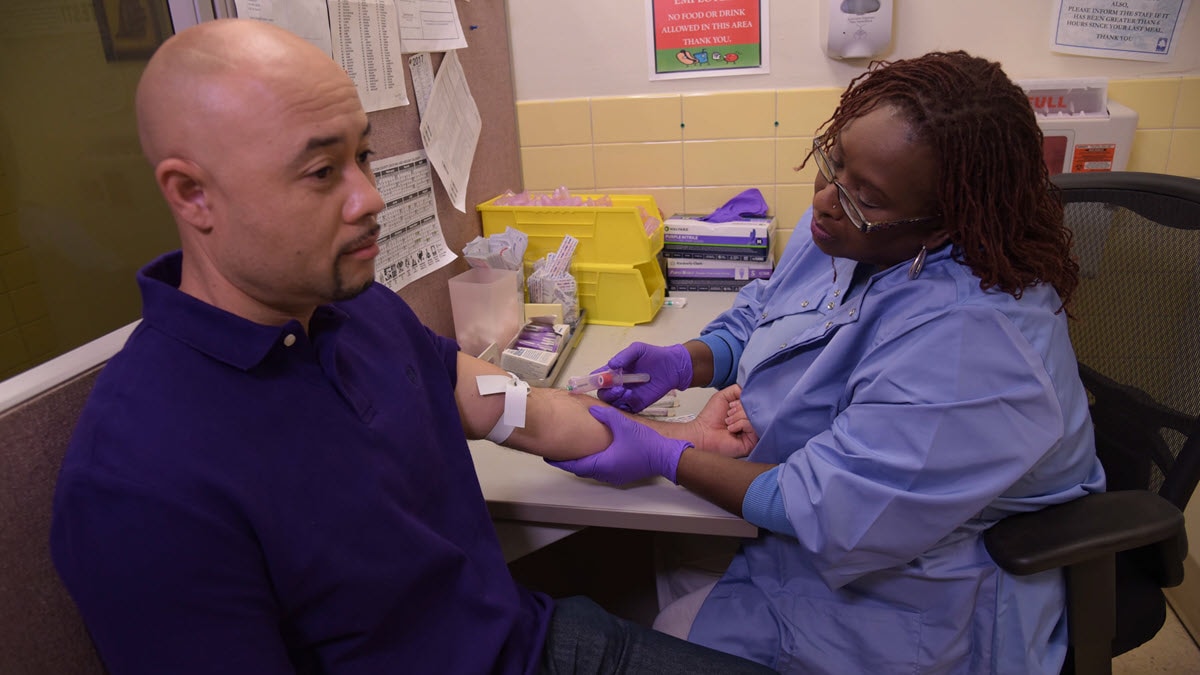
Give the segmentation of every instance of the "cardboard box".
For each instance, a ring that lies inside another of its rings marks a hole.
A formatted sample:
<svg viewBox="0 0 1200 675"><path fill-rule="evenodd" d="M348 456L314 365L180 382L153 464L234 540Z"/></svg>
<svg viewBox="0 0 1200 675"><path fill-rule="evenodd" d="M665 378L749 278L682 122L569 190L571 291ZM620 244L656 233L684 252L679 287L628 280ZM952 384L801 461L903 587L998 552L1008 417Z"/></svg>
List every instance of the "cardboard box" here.
<svg viewBox="0 0 1200 675"><path fill-rule="evenodd" d="M754 247L769 247L769 238L775 227L775 217L753 218L723 223L712 223L700 220L704 215L675 214L664 222L664 243Z"/></svg>
<svg viewBox="0 0 1200 675"><path fill-rule="evenodd" d="M554 328L557 335L557 351L545 351L516 345L519 335L511 340L501 354L500 366L506 370L531 383L543 380L547 378L559 358L563 356L565 345L569 342L571 330L567 324L555 324Z"/></svg>
<svg viewBox="0 0 1200 675"><path fill-rule="evenodd" d="M696 245L673 243L664 246L662 253L665 258L684 258L718 260L730 260L767 261L770 256L770 248L766 246L738 246Z"/></svg>
<svg viewBox="0 0 1200 675"><path fill-rule="evenodd" d="M718 260L675 258L667 258L667 279L690 278L729 279L745 280L770 277L773 269L772 261Z"/></svg>
<svg viewBox="0 0 1200 675"><path fill-rule="evenodd" d="M702 292L736 292L752 280L716 279L690 278L673 278L668 280L668 290L675 292L687 292L691 291Z"/></svg>

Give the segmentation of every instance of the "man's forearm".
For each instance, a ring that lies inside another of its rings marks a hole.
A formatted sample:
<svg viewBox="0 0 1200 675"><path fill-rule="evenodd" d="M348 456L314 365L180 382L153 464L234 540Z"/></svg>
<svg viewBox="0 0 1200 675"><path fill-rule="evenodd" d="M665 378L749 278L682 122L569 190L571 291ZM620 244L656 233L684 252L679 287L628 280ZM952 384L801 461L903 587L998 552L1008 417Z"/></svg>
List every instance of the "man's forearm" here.
<svg viewBox="0 0 1200 675"><path fill-rule="evenodd" d="M547 388L533 388L527 402L526 427L515 429L505 445L555 460L572 459L596 453L606 448L612 441L613 436L609 429L593 417L588 410L592 406L608 406L594 397L570 393L564 390Z"/></svg>
<svg viewBox="0 0 1200 675"><path fill-rule="evenodd" d="M577 458L603 450L612 440L611 432L588 412L589 405L607 405L592 397L571 394L563 390L532 387L524 399L525 413L523 426L515 428L502 444L556 460ZM485 438L502 418L507 404L505 393L485 395L479 393L476 378L481 375L507 377L507 373L495 365L460 353L458 361L458 382L454 393L467 437L473 439Z"/></svg>

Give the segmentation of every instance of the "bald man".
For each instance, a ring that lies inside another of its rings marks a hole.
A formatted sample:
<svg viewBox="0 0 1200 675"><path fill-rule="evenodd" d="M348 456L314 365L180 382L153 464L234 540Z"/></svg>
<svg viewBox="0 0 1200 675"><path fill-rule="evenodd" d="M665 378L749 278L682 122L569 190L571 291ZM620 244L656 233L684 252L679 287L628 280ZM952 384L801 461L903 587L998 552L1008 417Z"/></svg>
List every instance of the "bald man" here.
<svg viewBox="0 0 1200 675"><path fill-rule="evenodd" d="M459 352L455 343L426 329L398 296L372 281L381 199L370 172L371 128L351 80L327 55L284 30L246 19L199 24L166 41L147 64L136 94L140 141L179 230L182 250L166 254L139 271L144 318L121 352L104 367L75 432L58 481L51 544L55 563L110 673L330 673L755 672L759 666L624 622L580 597L558 602L517 585L509 574L483 501L465 440L499 433L507 444L559 460L601 451L614 436L589 414L583 398L547 389L530 392L525 428L503 429L504 396L479 396L475 377L504 372ZM717 410L673 439L654 438L675 448L737 446Z"/></svg>

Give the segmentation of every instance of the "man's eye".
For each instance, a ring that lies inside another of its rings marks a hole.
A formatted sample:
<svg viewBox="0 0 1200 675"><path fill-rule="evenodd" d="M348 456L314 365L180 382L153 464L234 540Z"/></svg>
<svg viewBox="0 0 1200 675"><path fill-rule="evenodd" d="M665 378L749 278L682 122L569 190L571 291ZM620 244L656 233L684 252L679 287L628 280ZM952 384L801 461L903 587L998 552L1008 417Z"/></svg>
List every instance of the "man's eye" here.
<svg viewBox="0 0 1200 675"><path fill-rule="evenodd" d="M371 150L367 150L360 153L358 157L359 164L364 164L368 163L370 158L375 155L375 152Z"/></svg>
<svg viewBox="0 0 1200 675"><path fill-rule="evenodd" d="M324 167L315 171L311 175L316 178L323 179L329 177L333 170L331 167Z"/></svg>

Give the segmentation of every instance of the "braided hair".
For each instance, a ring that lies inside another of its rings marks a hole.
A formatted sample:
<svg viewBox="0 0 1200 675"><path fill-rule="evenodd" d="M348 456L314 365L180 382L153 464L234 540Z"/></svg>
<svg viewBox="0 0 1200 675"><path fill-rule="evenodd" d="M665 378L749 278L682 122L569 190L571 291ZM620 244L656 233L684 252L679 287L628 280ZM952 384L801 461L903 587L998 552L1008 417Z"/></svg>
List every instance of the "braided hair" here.
<svg viewBox="0 0 1200 675"><path fill-rule="evenodd" d="M938 200L954 258L972 269L984 290L995 287L1020 299L1024 289L1041 282L1053 285L1066 308L1079 281L1079 266L1071 254L1072 232L1064 225L1061 195L1051 181L1043 156L1043 136L1025 92L1008 78L999 64L958 51L930 53L914 59L871 62L866 72L852 80L831 118L823 124L825 141L831 145L845 125L880 106L892 106L909 121L915 141L929 145L940 172Z"/></svg>

